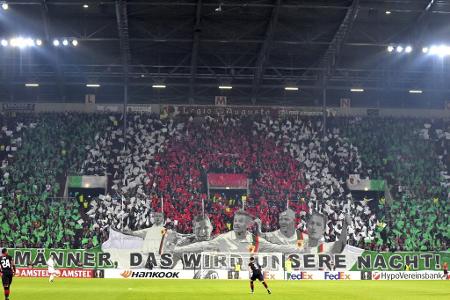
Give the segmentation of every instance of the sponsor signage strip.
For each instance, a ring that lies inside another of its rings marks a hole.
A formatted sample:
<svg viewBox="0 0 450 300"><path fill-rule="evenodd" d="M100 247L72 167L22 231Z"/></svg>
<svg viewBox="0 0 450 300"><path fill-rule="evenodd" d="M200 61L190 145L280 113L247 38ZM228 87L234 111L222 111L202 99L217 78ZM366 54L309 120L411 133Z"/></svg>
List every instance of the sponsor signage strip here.
<svg viewBox="0 0 450 300"><path fill-rule="evenodd" d="M144 269L110 269L104 271L104 278L137 279L219 279L242 280L248 280L250 276L249 271L242 271L238 272L230 270L228 271L219 269L197 270L172 270L156 269L152 270ZM340 272L338 271L294 271L290 272L278 271L264 271L264 280L361 280L361 272L351 271Z"/></svg>
<svg viewBox="0 0 450 300"><path fill-rule="evenodd" d="M446 280L450 278L447 274L446 276L443 271L362 271L361 274L361 279L364 280Z"/></svg>
<svg viewBox="0 0 450 300"><path fill-rule="evenodd" d="M66 278L94 278L94 269L71 269L63 268L61 269L57 269L56 271L59 277ZM16 277L49 277L48 270L43 268L16 268Z"/></svg>

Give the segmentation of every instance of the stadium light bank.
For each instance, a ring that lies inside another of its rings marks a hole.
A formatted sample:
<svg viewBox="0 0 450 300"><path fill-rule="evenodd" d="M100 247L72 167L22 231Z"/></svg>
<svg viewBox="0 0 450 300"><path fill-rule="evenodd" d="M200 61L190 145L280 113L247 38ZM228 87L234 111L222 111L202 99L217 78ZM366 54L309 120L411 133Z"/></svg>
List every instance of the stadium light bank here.
<svg viewBox="0 0 450 300"><path fill-rule="evenodd" d="M26 37L20 36L9 38L1 38L0 45L5 48L7 47L14 48L24 49L26 48L39 47L43 46L45 41L39 38ZM62 45L67 47L68 46L76 47L80 43L75 39L63 39L61 42L59 39L55 39L51 42L54 47L58 47Z"/></svg>
<svg viewBox="0 0 450 300"><path fill-rule="evenodd" d="M424 45L421 49L422 54L438 56L442 58L445 57L450 56L450 46L445 44L442 44L438 45L432 45L430 46ZM391 44L386 47L387 53L400 55L401 54L409 54L414 52L414 50L421 51L417 49L415 49L412 45L395 44Z"/></svg>
<svg viewBox="0 0 450 300"><path fill-rule="evenodd" d="M14 37L8 40L8 39L3 38L0 43L2 47L20 48L21 49L33 47L42 45L42 40L40 39L35 39L28 37L22 37L18 36L20 37Z"/></svg>

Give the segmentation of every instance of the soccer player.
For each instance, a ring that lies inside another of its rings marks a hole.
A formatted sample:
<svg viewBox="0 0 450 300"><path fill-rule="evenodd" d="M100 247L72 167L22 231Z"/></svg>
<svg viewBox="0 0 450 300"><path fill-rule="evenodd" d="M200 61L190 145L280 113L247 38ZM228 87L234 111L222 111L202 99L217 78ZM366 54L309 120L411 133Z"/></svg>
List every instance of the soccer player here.
<svg viewBox="0 0 450 300"><path fill-rule="evenodd" d="M55 267L55 263L53 257L53 253L49 258L47 262L46 263L48 267L49 280L50 283L53 283L56 276L58 276L58 273L56 269L55 271L54 265Z"/></svg>
<svg viewBox="0 0 450 300"><path fill-rule="evenodd" d="M10 287L12 283L13 276L15 275L16 269L15 265L11 256L7 254L7 250L8 249L4 248L2 250L2 254L0 258L0 272L2 276L2 284L3 284L5 300L9 300L10 291Z"/></svg>
<svg viewBox="0 0 450 300"><path fill-rule="evenodd" d="M265 282L261 266L260 266L253 256L250 258L249 269L251 273L250 280L251 295L252 294L254 293L254 281L258 279L264 286L269 294L271 294L271 292L266 282Z"/></svg>
<svg viewBox="0 0 450 300"><path fill-rule="evenodd" d="M446 262L444 262L443 266L443 270L446 281L447 280L449 279L448 274L448 263Z"/></svg>

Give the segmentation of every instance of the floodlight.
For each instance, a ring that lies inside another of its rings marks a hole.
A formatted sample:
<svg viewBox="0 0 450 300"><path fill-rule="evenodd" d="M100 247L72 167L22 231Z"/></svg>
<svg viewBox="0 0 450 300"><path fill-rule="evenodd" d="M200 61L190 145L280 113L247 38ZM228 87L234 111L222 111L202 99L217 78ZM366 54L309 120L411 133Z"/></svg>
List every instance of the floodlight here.
<svg viewBox="0 0 450 300"><path fill-rule="evenodd" d="M28 87L39 87L39 84L37 83L26 83L25 86Z"/></svg>
<svg viewBox="0 0 450 300"><path fill-rule="evenodd" d="M286 86L284 89L287 91L298 91L299 89L298 87L294 86Z"/></svg>

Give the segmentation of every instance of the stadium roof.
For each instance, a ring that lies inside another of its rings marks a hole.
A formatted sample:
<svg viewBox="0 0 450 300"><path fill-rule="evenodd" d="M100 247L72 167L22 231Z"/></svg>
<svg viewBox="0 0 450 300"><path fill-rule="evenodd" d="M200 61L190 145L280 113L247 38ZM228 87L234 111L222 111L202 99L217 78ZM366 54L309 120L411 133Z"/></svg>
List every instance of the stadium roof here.
<svg viewBox="0 0 450 300"><path fill-rule="evenodd" d="M3 101L84 101L84 94L95 93L98 101L115 102L124 100L124 84L127 83L129 101L144 103L213 103L215 95L227 95L230 103L263 104L272 103L296 105L321 105L322 87L326 84L329 100L336 101L342 97L349 97L360 105L425 106L439 106L450 97L448 83L450 79L449 64L450 58L423 55L422 47L445 43L450 44L450 2L445 0L253 0L138 0L106 1L22 0L8 2L9 10L0 10L0 38L7 40L19 36L43 39L43 46L26 49L1 47L1 75L0 96ZM411 54L388 53L387 46L412 45L414 50ZM78 40L79 46L53 46L53 39L62 40ZM412 89L423 90L428 100L423 102L424 95L412 95L407 92ZM354 87L364 88L364 95L349 92ZM24 87L29 82L40 83L38 88ZM285 91L286 86L298 87L299 91ZM219 85L233 86L231 90L220 90ZM101 84L99 88L86 87L87 83ZM166 85L164 89L152 88L153 84Z"/></svg>

